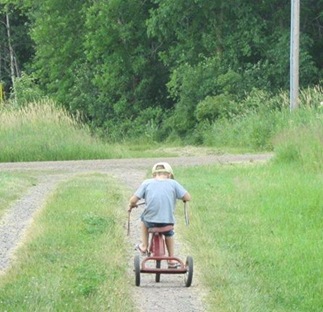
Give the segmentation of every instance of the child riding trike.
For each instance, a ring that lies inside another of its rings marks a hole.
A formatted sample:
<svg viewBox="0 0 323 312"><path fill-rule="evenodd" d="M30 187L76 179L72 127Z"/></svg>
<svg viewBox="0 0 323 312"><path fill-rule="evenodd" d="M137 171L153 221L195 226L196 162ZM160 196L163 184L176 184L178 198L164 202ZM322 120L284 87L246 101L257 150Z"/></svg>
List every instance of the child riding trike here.
<svg viewBox="0 0 323 312"><path fill-rule="evenodd" d="M155 274L155 281L159 283L161 274L184 274L184 282L186 287L190 287L192 282L193 274L193 259L191 256L187 256L185 263L179 258L167 256L166 253L165 238L164 234L174 229L172 225L169 225L161 227L153 227L148 229L149 235L149 245L147 251L140 254L145 257L141 260L140 255L136 255L134 258L135 286L140 286L141 278L141 273L148 273ZM186 224L188 225L187 202L184 203L184 208ZM128 220L128 235L130 228L130 209ZM171 261L172 266L168 266Z"/></svg>

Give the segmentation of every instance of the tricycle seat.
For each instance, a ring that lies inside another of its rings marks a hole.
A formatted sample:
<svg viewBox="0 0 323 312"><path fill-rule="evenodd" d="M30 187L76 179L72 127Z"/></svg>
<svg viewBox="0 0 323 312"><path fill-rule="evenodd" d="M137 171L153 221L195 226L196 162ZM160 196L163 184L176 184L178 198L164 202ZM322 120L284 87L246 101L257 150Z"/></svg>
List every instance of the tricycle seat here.
<svg viewBox="0 0 323 312"><path fill-rule="evenodd" d="M148 232L151 233L165 233L170 231L174 229L174 226L172 225L166 225L168 226L158 227L153 227L148 229Z"/></svg>

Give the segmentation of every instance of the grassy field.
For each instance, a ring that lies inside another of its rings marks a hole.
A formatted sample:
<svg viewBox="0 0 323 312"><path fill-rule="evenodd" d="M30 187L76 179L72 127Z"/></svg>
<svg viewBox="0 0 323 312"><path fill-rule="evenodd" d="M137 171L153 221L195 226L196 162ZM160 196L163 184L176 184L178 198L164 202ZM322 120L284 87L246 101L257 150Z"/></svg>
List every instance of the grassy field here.
<svg viewBox="0 0 323 312"><path fill-rule="evenodd" d="M191 190L194 199L191 205L191 224L189 228L181 227L180 232L189 242L189 247L199 268L202 272L202 279L209 291L208 300L211 307L216 307L218 311L321 311L323 303L323 257L323 238L322 234L323 214L323 177L321 173L306 172L294 166L256 165L238 166L208 166L197 169L186 169L179 174L183 183Z"/></svg>
<svg viewBox="0 0 323 312"><path fill-rule="evenodd" d="M208 292L207 300L211 311L228 311L295 312L322 311L323 303L323 237L322 233L323 215L323 128L322 113L313 112L307 118L306 126L302 121L297 122L298 114L292 115L287 125L271 139L276 155L271 163L264 165L249 164L245 165L201 166L187 169L175 168L176 177L193 195L190 227L185 227L182 219L177 229L194 258L196 268L201 274L201 284ZM85 305L91 311L134 311L130 295L132 284L127 279L127 244L123 235L122 222L125 212L114 208L124 207L130 194L126 194L123 187L104 175L83 175L62 184L49 200L47 205L36 217L25 243L18 251L15 263L10 271L0 279L0 306L2 311L80 311ZM6 112L0 114L0 161L13 161L134 157L170 155L161 146L141 145L113 145L95 140L86 129L81 127L62 112L54 110L51 105L40 108L31 106L14 113ZM0 176L0 217L10 204L35 183L36 173L2 172ZM183 218L181 210L178 218Z"/></svg>
<svg viewBox="0 0 323 312"><path fill-rule="evenodd" d="M274 159L273 163L262 165L218 165L189 168L175 168L178 180L188 188L193 197L190 207L190 227L184 227L183 212L179 203L177 231L194 259L196 268L200 273L201 285L208 292L207 301L211 312L216 306L218 311L321 311L323 284L323 239L322 234L323 212L323 177L321 172L305 170L301 166L278 164ZM115 207L125 207L128 194L112 180L102 175L81 175L74 179L63 183L49 200L47 206L36 217L25 244L18 251L15 265L0 281L0 304L4 311L77 311L86 306L91 311L121 311L133 311L130 293L134 283L127 276L127 245L124 234L125 211ZM25 176L13 173L2 176L4 188L10 194L10 181L20 181L23 190L27 180ZM13 200L7 196L7 203Z"/></svg>
<svg viewBox="0 0 323 312"><path fill-rule="evenodd" d="M0 279L0 306L2 311L85 311L134 311L129 295L130 287L126 276L127 266L126 248L124 238L124 210L115 208L125 207L123 191L110 179L102 175L81 175L62 184L50 199L44 210L36 217L25 244L18 252L17 259L12 269Z"/></svg>

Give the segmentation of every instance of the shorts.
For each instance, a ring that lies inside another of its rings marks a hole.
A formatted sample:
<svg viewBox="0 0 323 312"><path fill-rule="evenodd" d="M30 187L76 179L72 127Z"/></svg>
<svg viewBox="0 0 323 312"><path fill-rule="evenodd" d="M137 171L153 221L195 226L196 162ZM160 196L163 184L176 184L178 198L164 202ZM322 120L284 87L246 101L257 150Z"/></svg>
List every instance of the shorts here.
<svg viewBox="0 0 323 312"><path fill-rule="evenodd" d="M146 221L141 218L142 221L147 228L158 227L162 227L170 225L174 225L175 224L169 223L158 223L148 222ZM174 231L172 230L169 231L162 234L166 237L170 237L174 235Z"/></svg>

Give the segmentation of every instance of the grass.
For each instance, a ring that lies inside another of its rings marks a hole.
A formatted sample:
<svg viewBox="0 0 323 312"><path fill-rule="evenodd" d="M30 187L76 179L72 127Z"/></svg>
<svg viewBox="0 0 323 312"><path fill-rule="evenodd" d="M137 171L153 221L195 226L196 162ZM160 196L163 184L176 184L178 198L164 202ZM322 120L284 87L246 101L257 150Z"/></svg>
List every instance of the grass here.
<svg viewBox="0 0 323 312"><path fill-rule="evenodd" d="M323 175L319 172L308 172L297 166L271 164L264 166L209 166L186 169L177 174L193 195L193 201L191 205L191 227L179 229L188 240L190 248L202 274L202 280L209 290L208 301L211 312L216 305L218 311L321 311L323 303L322 295L323 287L323 242L322 235L323 213Z"/></svg>
<svg viewBox="0 0 323 312"><path fill-rule="evenodd" d="M207 300L210 312L216 306L218 311L283 311L322 311L323 295L323 239L322 235L323 213L323 157L323 132L322 111L314 110L301 109L291 115L280 114L275 121L279 127L272 128L268 120L275 115L266 116L267 121L258 124L259 118L254 116L247 129L253 129L255 142L262 142L263 134L270 130L269 138L276 155L272 163L263 165L202 166L191 168L175 168L176 176L194 196L191 206L191 226L186 228L179 224L179 231L186 240L200 275L201 284L208 290ZM0 307L5 311L78 311L87 308L91 311L133 311L130 294L131 290L127 278L126 244L123 237L121 208L129 196L110 179L102 175L82 175L61 185L42 212L37 216L24 245L19 250L14 267L0 279ZM106 158L157 156L167 155L163 148L137 145L121 146L98 142L83 128L51 106L39 107L35 105L15 113L5 112L0 115L0 161ZM0 177L0 216L11 202L32 185L36 176L18 173L2 173ZM228 127L224 133L216 132L220 139L239 132L243 124L237 123L237 128ZM213 133L208 139L217 140Z"/></svg>
<svg viewBox="0 0 323 312"><path fill-rule="evenodd" d="M32 103L29 105L13 111L4 111L0 116L0 146L1 150L0 161L4 162L19 161L61 160L97 158L109 158L114 156L121 157L122 153L122 148L117 149L116 147L111 151L108 146L92 138L86 127L81 126L63 110L55 107L54 103L50 102L40 103Z"/></svg>
<svg viewBox="0 0 323 312"><path fill-rule="evenodd" d="M56 106L52 101L47 100L30 104L17 110L6 110L0 111L0 162L42 161L93 159L128 158L133 157L157 157L161 155L153 149L160 146L151 143L149 146L138 146L138 144L128 144L130 145L108 143L94 137L86 126L79 123L64 110ZM171 154L161 153L166 156L172 156Z"/></svg>
<svg viewBox="0 0 323 312"><path fill-rule="evenodd" d="M134 311L129 295L130 289L126 273L128 263L125 250L122 207L125 207L121 190L117 188L115 182L103 175L81 175L61 185L50 199L45 209L36 218L29 233L26 243L17 253L17 260L7 274L0 279L0 305L2 311L124 311Z"/></svg>
<svg viewBox="0 0 323 312"><path fill-rule="evenodd" d="M163 143L154 142L151 137L144 136L131 140L115 143L104 141L93 134L86 125L82 124L53 102L49 100L43 100L12 110L7 108L0 110L0 162L6 162L93 159L132 158L172 156L180 155L176 148L185 142L169 138ZM308 127L312 132L313 124L318 125L316 134L318 142L322 141L321 131L323 122L323 107L317 104L322 90L318 88L312 92L308 91L301 94L302 106L291 114L285 106L287 100L280 97L275 101L283 101L281 110L271 109L259 103L260 107L264 106L261 111L251 110L242 115L237 116L232 119L220 119L211 124L196 127L192 136L191 141L195 138L205 146L199 150L208 148L212 154L229 152L234 153L265 151L273 151L278 143L273 140L284 141L286 137L290 137L289 131L294 132L296 140ZM298 127L300 132L295 132ZM321 153L320 147L317 152Z"/></svg>
<svg viewBox="0 0 323 312"><path fill-rule="evenodd" d="M323 284L323 244L321 227L323 220L323 177L320 171L308 170L298 164L282 164L278 158L268 165L218 165L187 168L175 168L177 178L194 195L190 208L191 221L189 227L184 226L182 211L178 209L178 231L185 240L194 259L196 269L200 274L200 285L207 289L208 311L213 311L216 305L218 311L321 311ZM129 196L110 179L104 175L86 174L63 183L49 199L47 206L37 215L24 245L18 250L17 258L11 270L0 279L0 303L3 311L81 311L85 307L91 311L134 311L130 295L132 282L128 280L127 271L128 263L122 225L125 216L120 207L125 207L126 200ZM8 174L11 179L18 173Z"/></svg>
<svg viewBox="0 0 323 312"><path fill-rule="evenodd" d="M269 110L261 113L251 113L246 116L238 116L232 120L225 119L217 121L207 130L203 133L203 140L206 145L228 148L228 147L246 149L250 151L269 151L274 149L275 145L271 139L283 131L287 131L296 127L305 127L310 126L312 122L319 118L322 123L323 110L314 109L300 108L299 110L291 114L287 108L282 111Z"/></svg>
<svg viewBox="0 0 323 312"><path fill-rule="evenodd" d="M275 151L280 162L285 163L299 163L300 165L308 170L321 171L323 170L323 164L322 160L323 154L323 115L317 115L309 124L305 125L293 124L290 128L283 130L273 138L275 149Z"/></svg>

